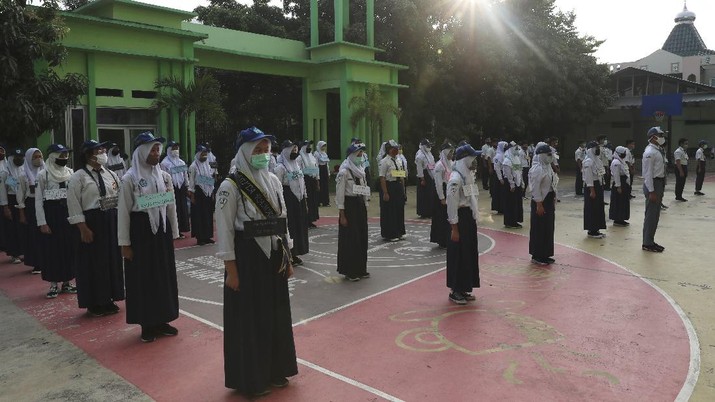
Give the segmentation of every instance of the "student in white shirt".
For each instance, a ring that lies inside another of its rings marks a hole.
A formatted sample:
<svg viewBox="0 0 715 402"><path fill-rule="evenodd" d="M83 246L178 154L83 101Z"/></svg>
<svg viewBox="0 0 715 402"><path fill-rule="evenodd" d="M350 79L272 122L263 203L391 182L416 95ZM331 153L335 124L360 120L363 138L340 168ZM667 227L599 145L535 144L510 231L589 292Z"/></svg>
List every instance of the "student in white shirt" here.
<svg viewBox="0 0 715 402"><path fill-rule="evenodd" d="M318 163L319 171L319 202L322 207L330 207L329 190L329 178L330 174L329 169L329 164L330 160L327 153L327 143L324 141L319 141L313 154Z"/></svg>
<svg viewBox="0 0 715 402"><path fill-rule="evenodd" d="M516 143L512 143L510 147L505 153L502 165L502 173L505 183L506 189L505 193L503 223L506 228L516 229L523 228L519 222L523 222L523 204L522 195L523 187L521 161L519 147Z"/></svg>
<svg viewBox="0 0 715 402"><path fill-rule="evenodd" d="M704 180L705 174L706 165L705 152L708 148L707 142L703 140L699 141L699 146L695 156L697 166L696 171L695 195L700 196L705 194L701 192Z"/></svg>
<svg viewBox="0 0 715 402"><path fill-rule="evenodd" d="M188 191L188 165L180 158L180 144L174 141L168 141L166 156L162 161L160 165L161 169L170 174L171 174L174 188L175 200L175 205L177 213L177 218L179 226L179 238L182 239L184 238L183 232L190 232L190 215L187 203Z"/></svg>
<svg viewBox="0 0 715 402"><path fill-rule="evenodd" d="M371 277L367 270L368 230L367 208L369 201L370 189L366 182L363 151L366 147L362 144L352 144L347 151L347 156L336 177L336 205L339 211L337 271L351 281L356 281Z"/></svg>
<svg viewBox="0 0 715 402"><path fill-rule="evenodd" d="M486 137L484 143L481 149L481 167L480 174L482 182L482 186L484 190L489 190L489 183L491 168L491 162L489 158L491 146L491 137Z"/></svg>
<svg viewBox="0 0 715 402"><path fill-rule="evenodd" d="M630 217L630 174L628 166L625 161L627 147L620 146L615 149L613 160L610 167L613 180L609 209L609 219L614 220L614 226L628 226Z"/></svg>
<svg viewBox="0 0 715 402"><path fill-rule="evenodd" d="M554 251L555 213L555 195L552 164L553 154L550 146L544 144L536 148L529 173L531 185L531 210L529 252L532 256L532 263L539 265L547 265L556 261L552 258Z"/></svg>
<svg viewBox="0 0 715 402"><path fill-rule="evenodd" d="M674 151L675 171L676 180L675 189L675 199L678 201L685 202L688 200L683 198L683 192L688 173L688 160L689 158L687 153L688 141L686 138L682 138L678 141L679 147Z"/></svg>
<svg viewBox="0 0 715 402"><path fill-rule="evenodd" d="M583 196L584 192L583 191L584 186L583 181L582 164L585 157L585 149L586 141L582 139L579 143L579 146L576 150L574 154L575 160L577 167L577 174L575 184L575 192L576 196Z"/></svg>
<svg viewBox="0 0 715 402"><path fill-rule="evenodd" d="M643 228L643 237L642 250L653 252L663 252L665 248L655 242L654 238L658 226L665 184L665 159L662 151L662 147L665 143L665 133L658 127L652 127L647 133L649 143L644 152L642 166L642 173L644 181L643 190L646 197L646 204Z"/></svg>
<svg viewBox="0 0 715 402"><path fill-rule="evenodd" d="M406 236L404 213L404 207L406 202L404 182L405 182L407 173L404 165L398 157L399 146L393 139L385 144L386 155L382 160L379 167L380 187L380 215L381 235L383 239L390 241L397 241L402 239Z"/></svg>
<svg viewBox="0 0 715 402"><path fill-rule="evenodd" d="M448 243L451 228L447 219L446 190L453 168L454 145L447 141L441 145L440 157L439 161L435 164L434 174L435 182L435 190L436 197L434 201L435 207L432 218L430 233L430 242L437 243L439 247L445 249Z"/></svg>
<svg viewBox="0 0 715 402"><path fill-rule="evenodd" d="M603 184L603 176L604 168L601 163L600 154L602 148L595 142L589 142L586 147L586 156L582 165L583 177L585 187L584 204L584 230L588 230L588 237L599 239L605 237L605 234L601 233L599 229L606 229L606 222L604 206Z"/></svg>
<svg viewBox="0 0 715 402"><path fill-rule="evenodd" d="M415 156L416 174L418 182L416 193L416 209L417 215L423 218L431 218L433 213L434 191L434 175L433 171L435 166L435 160L432 151L432 143L427 139L423 139L420 143L419 149Z"/></svg>

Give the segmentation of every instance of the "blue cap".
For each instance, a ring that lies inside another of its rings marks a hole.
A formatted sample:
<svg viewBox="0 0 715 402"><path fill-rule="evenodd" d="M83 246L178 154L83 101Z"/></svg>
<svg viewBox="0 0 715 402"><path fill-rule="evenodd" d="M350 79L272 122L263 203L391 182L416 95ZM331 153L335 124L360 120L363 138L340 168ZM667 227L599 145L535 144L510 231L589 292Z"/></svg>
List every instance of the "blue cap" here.
<svg viewBox="0 0 715 402"><path fill-rule="evenodd" d="M354 137L351 139L351 143L362 143L362 140L360 138Z"/></svg>
<svg viewBox="0 0 715 402"><path fill-rule="evenodd" d="M53 153L71 152L72 150L65 147L64 145L60 144L52 144L48 147L47 152L48 154Z"/></svg>
<svg viewBox="0 0 715 402"><path fill-rule="evenodd" d="M356 143L351 145L347 148L346 155L348 156L360 150L363 150L367 147L363 144L359 143Z"/></svg>
<svg viewBox="0 0 715 402"><path fill-rule="evenodd" d="M649 129L647 133L647 137L649 138L653 136L660 136L660 134L665 134L663 130L659 127L657 126Z"/></svg>
<svg viewBox="0 0 715 402"><path fill-rule="evenodd" d="M264 139L274 140L275 138L274 136L265 134L264 132L254 126L243 130L239 133L238 138L236 144L237 149L241 147L245 143L258 141Z"/></svg>
<svg viewBox="0 0 715 402"><path fill-rule="evenodd" d="M202 144L198 144L196 148L196 153L205 152L209 152L209 148L208 148Z"/></svg>
<svg viewBox="0 0 715 402"><path fill-rule="evenodd" d="M699 142L699 146L708 145L707 141L703 140L700 140Z"/></svg>
<svg viewBox="0 0 715 402"><path fill-rule="evenodd" d="M181 144L175 141L171 140L167 142L167 149L170 148L174 147L172 146L177 146Z"/></svg>
<svg viewBox="0 0 715 402"><path fill-rule="evenodd" d="M551 147L548 145L542 145L538 147L537 147L535 151L535 154L547 154L552 153Z"/></svg>
<svg viewBox="0 0 715 402"><path fill-rule="evenodd" d="M441 150L449 149L453 149L454 147L454 146L451 142L447 141L443 142L443 143L441 147Z"/></svg>
<svg viewBox="0 0 715 402"><path fill-rule="evenodd" d="M281 145L281 149L290 148L291 148L295 145L292 141L288 140L284 140L282 144Z"/></svg>
<svg viewBox="0 0 715 402"><path fill-rule="evenodd" d="M468 156L478 156L480 153L475 150L471 145L467 143L457 148L455 154L455 159L458 160Z"/></svg>
<svg viewBox="0 0 715 402"><path fill-rule="evenodd" d="M420 141L420 145L422 146L426 146L431 147L433 145L431 141L430 140L425 138Z"/></svg>
<svg viewBox="0 0 715 402"><path fill-rule="evenodd" d="M24 157L24 151L20 148L14 148L10 154L16 156L20 156Z"/></svg>
<svg viewBox="0 0 715 402"><path fill-rule="evenodd" d="M154 136L151 132L147 131L142 133L138 135L134 141L134 148L136 149L138 146L149 143L154 142L164 143L166 141L164 138L160 137L154 137Z"/></svg>
<svg viewBox="0 0 715 402"><path fill-rule="evenodd" d="M108 146L109 142L101 142L101 143L95 140L88 140L83 143L81 149L82 153L99 148L105 148Z"/></svg>

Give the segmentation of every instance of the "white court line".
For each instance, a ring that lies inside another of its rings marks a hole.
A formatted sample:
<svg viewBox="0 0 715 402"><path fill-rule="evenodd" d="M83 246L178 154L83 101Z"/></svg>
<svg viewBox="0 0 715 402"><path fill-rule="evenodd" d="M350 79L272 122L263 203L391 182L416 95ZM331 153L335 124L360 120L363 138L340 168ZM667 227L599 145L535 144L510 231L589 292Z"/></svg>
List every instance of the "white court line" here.
<svg viewBox="0 0 715 402"><path fill-rule="evenodd" d="M301 268L311 272L320 276L324 278L328 277L327 276L319 272L304 266L305 265L300 265L298 266L294 266L294 270L296 268ZM309 261L309 263L311 263L312 264L314 262Z"/></svg>
<svg viewBox="0 0 715 402"><path fill-rule="evenodd" d="M213 305L222 306L223 306L223 303L219 302L211 301L202 299L198 299L179 295L178 298L181 299L200 303Z"/></svg>
<svg viewBox="0 0 715 402"><path fill-rule="evenodd" d="M184 315L188 317L196 320L213 328L223 332L223 327L210 321L198 316L188 312L181 309L180 308L179 312Z"/></svg>
<svg viewBox="0 0 715 402"><path fill-rule="evenodd" d="M693 392L699 377L701 361L699 339L692 323L687 315L673 298L652 282L639 274L615 262L608 259L578 248L566 244L558 243L554 243L564 247L584 253L605 261L620 268L643 281L663 296L673 308L682 321L688 335L690 347L690 357L688 374L684 383L680 391L675 400L677 402L687 402L690 398ZM504 230L487 228L499 232L513 234L524 237L529 237L525 235Z"/></svg>

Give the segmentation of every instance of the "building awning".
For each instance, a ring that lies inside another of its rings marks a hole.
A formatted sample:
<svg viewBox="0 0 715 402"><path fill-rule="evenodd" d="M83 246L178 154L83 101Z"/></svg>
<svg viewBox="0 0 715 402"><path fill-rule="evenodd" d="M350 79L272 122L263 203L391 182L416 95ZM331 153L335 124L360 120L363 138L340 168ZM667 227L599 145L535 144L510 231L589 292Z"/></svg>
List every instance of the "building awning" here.
<svg viewBox="0 0 715 402"><path fill-rule="evenodd" d="M615 100L609 108L609 109L640 108L642 105L642 99L641 95L636 97L620 97ZM683 104L691 104L703 102L715 102L715 93L697 93L693 94L683 94Z"/></svg>

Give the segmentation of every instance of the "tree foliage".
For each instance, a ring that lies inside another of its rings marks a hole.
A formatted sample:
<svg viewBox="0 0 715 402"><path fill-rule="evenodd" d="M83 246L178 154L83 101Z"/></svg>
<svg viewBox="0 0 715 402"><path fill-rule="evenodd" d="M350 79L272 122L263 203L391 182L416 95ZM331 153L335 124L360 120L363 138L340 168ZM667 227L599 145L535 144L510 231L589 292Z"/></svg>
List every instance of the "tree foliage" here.
<svg viewBox="0 0 715 402"><path fill-rule="evenodd" d="M34 138L46 131L61 127L67 106L78 104L80 96L86 93L87 83L85 76L70 73L61 78L55 70L66 58L66 50L59 41L65 33L65 28L58 16L58 5L52 1L45 1L40 7L26 6L23 1L3 0L0 4L0 83L0 138L5 141L16 144L34 143Z"/></svg>
<svg viewBox="0 0 715 402"><path fill-rule="evenodd" d="M383 140L383 118L385 115L392 114L399 118L402 112L386 100L380 90L379 86L371 83L367 88L364 96L355 96L349 102L349 107L351 111L350 120L351 126L355 129L362 120L366 121L369 136L367 146L371 151L376 149Z"/></svg>

